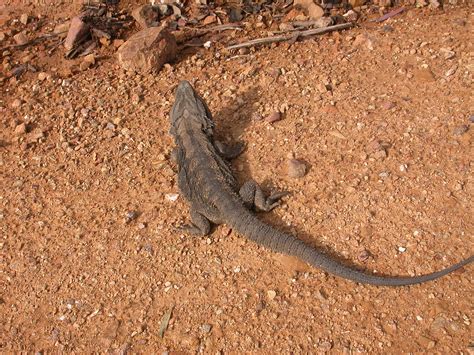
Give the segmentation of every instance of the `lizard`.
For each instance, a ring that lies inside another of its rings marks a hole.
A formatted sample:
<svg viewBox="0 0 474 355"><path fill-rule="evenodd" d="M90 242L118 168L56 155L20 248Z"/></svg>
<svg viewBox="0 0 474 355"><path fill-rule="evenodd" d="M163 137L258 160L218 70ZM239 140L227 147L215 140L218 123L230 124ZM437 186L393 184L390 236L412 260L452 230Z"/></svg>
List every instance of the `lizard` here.
<svg viewBox="0 0 474 355"><path fill-rule="evenodd" d="M419 276L389 276L367 272L351 267L310 245L293 235L279 230L264 222L256 216L254 210L269 211L279 205L281 198L287 193L281 192L266 197L258 184L252 180L248 181L239 189L228 160L237 157L246 147L241 143L233 147L227 147L214 138L215 124L211 113L206 103L188 81L183 80L178 84L175 95L175 101L170 113L170 133L175 142L174 158L177 163L178 175L178 187L190 205L191 223L180 226L180 230L193 235L207 236L211 231L212 224L225 224L257 244L276 252L296 257L317 268L321 269L330 274L362 284L369 284L379 286L403 286L427 282L441 277L471 263L474 259L473 255L462 261L439 271Z"/></svg>

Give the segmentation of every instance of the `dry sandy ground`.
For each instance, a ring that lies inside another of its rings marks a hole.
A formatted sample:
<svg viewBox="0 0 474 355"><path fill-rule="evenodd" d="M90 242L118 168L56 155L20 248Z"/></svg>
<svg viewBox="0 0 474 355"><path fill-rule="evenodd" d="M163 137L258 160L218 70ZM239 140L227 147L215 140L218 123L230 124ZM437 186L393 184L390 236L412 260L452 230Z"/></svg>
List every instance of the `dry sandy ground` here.
<svg viewBox="0 0 474 355"><path fill-rule="evenodd" d="M394 289L360 285L336 278L255 245L223 225L206 238L182 236L173 229L188 218L188 206L177 190L175 168L169 159L173 144L168 132L168 116L173 100L173 88L180 79L193 80L214 113L219 136L230 141L245 140L248 149L232 165L240 181L253 177L268 190L283 189L291 192L280 208L259 217L361 268L392 275L414 275L438 270L473 254L474 219L473 102L474 45L472 41L473 5L446 6L444 10L414 9L383 24L372 25L296 43L262 48L236 58L226 54L216 57L220 49L186 51L172 64L156 75L131 75L121 71L112 55L88 70L62 76L62 51L49 58L40 50L16 51L11 55L19 60L25 56L50 77L40 82L37 74L27 73L17 81L3 80L0 120L0 293L0 351L88 352L281 353L427 352L472 354L473 290L472 265L429 284ZM289 179L284 168L290 155L306 161L310 168L305 178ZM260 119L277 110L285 111L282 120L271 125ZM162 339L159 333L163 315L172 308L171 319ZM131 211L139 214L129 222L126 217Z"/></svg>

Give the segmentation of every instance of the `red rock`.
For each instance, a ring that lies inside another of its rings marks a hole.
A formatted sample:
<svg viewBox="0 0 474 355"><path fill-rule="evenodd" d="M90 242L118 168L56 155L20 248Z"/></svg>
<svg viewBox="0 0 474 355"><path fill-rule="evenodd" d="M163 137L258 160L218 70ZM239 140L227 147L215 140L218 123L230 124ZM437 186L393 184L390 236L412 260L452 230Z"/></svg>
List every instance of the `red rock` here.
<svg viewBox="0 0 474 355"><path fill-rule="evenodd" d="M216 22L217 21L216 16L212 15L208 15L210 16L205 17L203 21L203 25L208 25Z"/></svg>
<svg viewBox="0 0 474 355"><path fill-rule="evenodd" d="M125 69L143 73L160 70L164 64L171 61L176 57L177 49L177 45L175 37L166 29L157 27L150 27L139 32L130 37L119 49L117 53L119 64Z"/></svg>
<svg viewBox="0 0 474 355"><path fill-rule="evenodd" d="M311 19L315 20L321 18L324 14L324 10L319 6L314 3L313 0L294 0L294 6L299 7L304 9L307 14L307 16Z"/></svg>
<svg viewBox="0 0 474 355"><path fill-rule="evenodd" d="M22 32L19 33L12 37L18 45L22 45L28 42L28 39L26 35Z"/></svg>
<svg viewBox="0 0 474 355"><path fill-rule="evenodd" d="M68 50L70 50L77 44L81 42L90 35L90 26L83 21L80 15L73 18L71 22L67 36L64 43L64 47Z"/></svg>

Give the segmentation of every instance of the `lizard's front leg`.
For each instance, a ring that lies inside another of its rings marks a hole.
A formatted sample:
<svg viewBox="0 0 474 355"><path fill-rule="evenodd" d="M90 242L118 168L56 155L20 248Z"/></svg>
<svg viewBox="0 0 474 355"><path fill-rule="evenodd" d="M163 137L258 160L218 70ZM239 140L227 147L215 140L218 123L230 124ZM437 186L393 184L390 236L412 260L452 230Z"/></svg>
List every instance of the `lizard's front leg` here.
<svg viewBox="0 0 474 355"><path fill-rule="evenodd" d="M280 205L279 199L289 194L285 191L280 192L276 192L268 197L265 196L260 186L253 180L250 180L243 184L239 191L239 195L243 200L246 206L251 210L254 206L258 210L267 212Z"/></svg>
<svg viewBox="0 0 474 355"><path fill-rule="evenodd" d="M208 218L203 215L194 209L192 207L190 212L192 223L183 225L178 228L179 230L192 235L199 236L205 236L210 234L211 228L211 224Z"/></svg>

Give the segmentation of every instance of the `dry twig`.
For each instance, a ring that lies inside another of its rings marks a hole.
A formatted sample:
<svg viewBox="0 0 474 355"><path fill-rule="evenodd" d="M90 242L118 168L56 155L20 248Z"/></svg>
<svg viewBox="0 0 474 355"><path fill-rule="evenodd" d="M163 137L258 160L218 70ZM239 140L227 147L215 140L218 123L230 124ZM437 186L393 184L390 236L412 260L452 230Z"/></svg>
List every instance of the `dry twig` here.
<svg viewBox="0 0 474 355"><path fill-rule="evenodd" d="M56 37L68 31L64 31L62 32L56 33L52 33L39 36L22 44L9 45L4 47L0 49L0 52L3 52L5 50L15 48L23 48L41 41L46 39Z"/></svg>
<svg viewBox="0 0 474 355"><path fill-rule="evenodd" d="M228 50L250 47L266 44L280 42L288 41L311 36L346 29L351 27L355 24L351 23L346 23L342 24L320 28L301 31L296 31L288 35L276 36L255 39L250 41L234 45L227 47Z"/></svg>

